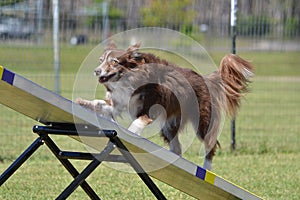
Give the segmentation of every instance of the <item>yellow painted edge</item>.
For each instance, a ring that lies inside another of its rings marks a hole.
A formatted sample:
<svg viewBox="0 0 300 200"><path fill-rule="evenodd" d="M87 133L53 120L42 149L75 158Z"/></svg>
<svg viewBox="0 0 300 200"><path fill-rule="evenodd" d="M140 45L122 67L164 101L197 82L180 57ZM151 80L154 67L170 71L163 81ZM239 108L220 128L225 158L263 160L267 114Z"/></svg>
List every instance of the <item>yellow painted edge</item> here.
<svg viewBox="0 0 300 200"><path fill-rule="evenodd" d="M205 181L211 183L213 186L214 184L216 175L213 173L207 170L206 172Z"/></svg>
<svg viewBox="0 0 300 200"><path fill-rule="evenodd" d="M3 71L4 71L4 67L0 65L0 79L2 79Z"/></svg>
<svg viewBox="0 0 300 200"><path fill-rule="evenodd" d="M252 192L251 192L248 190L247 190L239 185L236 184L228 180L227 180L224 178L218 175L214 174L216 178L217 177L219 179L228 183L235 186L236 187L241 189L251 194L259 199L263 199L263 198L257 195ZM221 186L219 185L215 185L219 187ZM210 173L212 173L211 171ZM207 171L206 172L207 174Z"/></svg>

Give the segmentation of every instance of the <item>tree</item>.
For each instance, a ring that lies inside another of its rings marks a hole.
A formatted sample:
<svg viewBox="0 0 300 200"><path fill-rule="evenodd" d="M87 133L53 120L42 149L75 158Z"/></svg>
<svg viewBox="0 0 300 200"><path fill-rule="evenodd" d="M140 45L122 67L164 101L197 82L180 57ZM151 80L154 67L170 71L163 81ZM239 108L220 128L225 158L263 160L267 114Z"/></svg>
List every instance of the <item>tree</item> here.
<svg viewBox="0 0 300 200"><path fill-rule="evenodd" d="M191 27L194 19L196 15L196 13L192 8L192 0L153 0L151 3L150 7L145 7L141 9L142 19L142 21L143 25L148 26L165 26L176 29L183 27Z"/></svg>
<svg viewBox="0 0 300 200"><path fill-rule="evenodd" d="M23 2L26 0L6 0L4 1L0 1L0 6L3 6L12 5L16 3Z"/></svg>

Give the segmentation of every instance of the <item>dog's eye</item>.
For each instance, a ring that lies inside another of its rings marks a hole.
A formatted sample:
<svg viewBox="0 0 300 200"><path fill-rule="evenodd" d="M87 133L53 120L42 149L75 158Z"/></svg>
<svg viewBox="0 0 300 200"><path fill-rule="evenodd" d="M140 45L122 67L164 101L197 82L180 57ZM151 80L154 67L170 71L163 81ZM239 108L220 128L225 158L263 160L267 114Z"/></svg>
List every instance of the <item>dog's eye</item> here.
<svg viewBox="0 0 300 200"><path fill-rule="evenodd" d="M100 58L99 61L100 64L103 63L103 58Z"/></svg>
<svg viewBox="0 0 300 200"><path fill-rule="evenodd" d="M113 65L114 63L114 65L119 63L119 60L117 58L113 58L111 61Z"/></svg>

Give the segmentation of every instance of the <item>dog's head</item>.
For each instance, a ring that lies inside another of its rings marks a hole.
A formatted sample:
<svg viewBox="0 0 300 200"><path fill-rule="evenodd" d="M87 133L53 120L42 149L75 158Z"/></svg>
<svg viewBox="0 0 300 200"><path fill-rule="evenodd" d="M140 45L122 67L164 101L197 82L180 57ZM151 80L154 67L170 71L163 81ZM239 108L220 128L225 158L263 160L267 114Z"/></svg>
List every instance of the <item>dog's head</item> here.
<svg viewBox="0 0 300 200"><path fill-rule="evenodd" d="M123 74L125 72L128 70L132 70L138 66L136 65L143 63L143 59L140 53L137 51L140 46L140 43L134 45L129 47L125 50L123 50L117 49L116 45L114 43L110 43L105 49L104 53L102 55L99 60L100 64L94 71L95 76L97 76L99 80L100 83L114 82L119 80Z"/></svg>

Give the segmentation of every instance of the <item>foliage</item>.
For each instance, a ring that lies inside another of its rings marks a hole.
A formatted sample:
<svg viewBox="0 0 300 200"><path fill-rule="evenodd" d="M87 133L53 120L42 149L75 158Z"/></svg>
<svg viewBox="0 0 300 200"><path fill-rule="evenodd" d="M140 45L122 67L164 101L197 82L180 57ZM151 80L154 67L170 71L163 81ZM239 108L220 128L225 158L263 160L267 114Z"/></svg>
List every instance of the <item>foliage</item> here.
<svg viewBox="0 0 300 200"><path fill-rule="evenodd" d="M299 19L295 17L290 17L292 18L288 18L285 22L284 27L284 35L288 37L293 37L299 35L300 30L300 26L299 23L300 23Z"/></svg>
<svg viewBox="0 0 300 200"><path fill-rule="evenodd" d="M242 15L238 17L237 24L237 34L243 36L262 36L267 35L270 31L271 24L271 20L266 16L255 16L253 15L245 16Z"/></svg>
<svg viewBox="0 0 300 200"><path fill-rule="evenodd" d="M104 16L102 6L103 0L94 0L95 4L91 7L88 8L88 10L96 10L97 14L96 15L92 15L87 18L87 23L90 27L94 27L97 24L102 24L102 20ZM111 20L116 21L120 19L124 18L124 11L121 10L115 7L110 4L108 4L108 18ZM113 26L117 24L114 23L109 23Z"/></svg>
<svg viewBox="0 0 300 200"><path fill-rule="evenodd" d="M124 12L121 10L115 7L108 3L107 2L108 6L108 10L109 8L107 15L108 13L109 18L114 19L124 17ZM94 10L96 9L97 13L98 18L99 17L102 17L103 15L102 11L103 13L102 4L105 2L102 0L94 0L94 4L89 8L87 9Z"/></svg>
<svg viewBox="0 0 300 200"><path fill-rule="evenodd" d="M148 26L166 26L177 30L181 29L185 31L190 31L192 28L192 24L193 20L196 15L196 11L192 9L191 4L192 6L192 0L171 0L173 1L165 0L153 0L150 7L145 7L141 9L142 21L143 25Z"/></svg>
<svg viewBox="0 0 300 200"><path fill-rule="evenodd" d="M0 1L0 6L3 6L12 5L16 3L24 2L26 0L7 0L3 1Z"/></svg>

